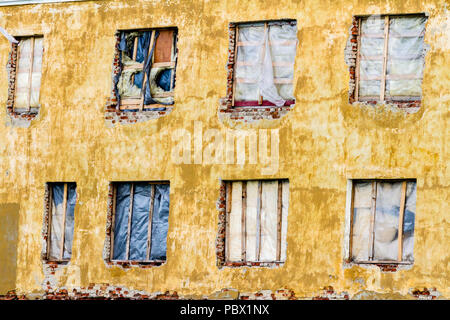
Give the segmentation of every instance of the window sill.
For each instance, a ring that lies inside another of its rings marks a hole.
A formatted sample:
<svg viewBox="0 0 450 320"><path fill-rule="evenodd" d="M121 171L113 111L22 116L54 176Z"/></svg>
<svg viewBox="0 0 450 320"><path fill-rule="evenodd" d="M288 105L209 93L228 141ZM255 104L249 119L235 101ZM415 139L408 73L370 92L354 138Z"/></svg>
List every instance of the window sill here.
<svg viewBox="0 0 450 320"><path fill-rule="evenodd" d="M167 107L171 107L174 105L164 105L160 104L144 105L142 109L143 110L141 110L139 105L133 104L123 104L125 105L120 105L119 110L123 112L131 111L134 112L153 111L163 111L167 109Z"/></svg>
<svg viewBox="0 0 450 320"><path fill-rule="evenodd" d="M398 268L405 269L405 268L409 268L413 266L414 262L406 261L347 261L349 267L359 266L360 267L378 267L383 272L394 272L398 271Z"/></svg>
<svg viewBox="0 0 450 320"><path fill-rule="evenodd" d="M44 260L44 263L48 265L65 265L69 263L70 261L70 259L65 259L61 260Z"/></svg>
<svg viewBox="0 0 450 320"><path fill-rule="evenodd" d="M421 105L421 99L413 100L386 100L382 101L374 99L360 99L358 100L353 102L353 103L362 104L366 104L375 106L376 105L389 105L394 106L400 108L419 108Z"/></svg>
<svg viewBox="0 0 450 320"><path fill-rule="evenodd" d="M264 262L245 262L239 261L235 262L231 261L226 261L228 262L224 262L223 266L228 267L269 267L280 266L284 264L285 263L284 261Z"/></svg>
<svg viewBox="0 0 450 320"><path fill-rule="evenodd" d="M289 107L295 104L295 100L286 100L285 104L282 106L277 106L269 101L265 100L264 99L260 105L257 101L235 101L233 106L232 107L232 108L241 107L261 108L270 107L275 107L280 108L285 107Z"/></svg>
<svg viewBox="0 0 450 320"><path fill-rule="evenodd" d="M406 261L350 261L349 263L358 265L363 264L374 264L378 265L382 264L391 265L397 264L395 265L412 265L413 263L414 262Z"/></svg>
<svg viewBox="0 0 450 320"><path fill-rule="evenodd" d="M160 266L165 263L166 263L167 260L159 260L143 261L123 260L111 260L106 263L110 266L120 266L124 268L134 267L134 266L138 267L147 268L156 266Z"/></svg>

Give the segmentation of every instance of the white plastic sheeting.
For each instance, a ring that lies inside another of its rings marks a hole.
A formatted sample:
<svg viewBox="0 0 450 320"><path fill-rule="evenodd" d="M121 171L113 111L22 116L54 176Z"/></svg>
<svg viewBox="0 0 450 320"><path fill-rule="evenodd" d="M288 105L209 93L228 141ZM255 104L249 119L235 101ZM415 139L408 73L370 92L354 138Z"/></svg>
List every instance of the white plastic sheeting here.
<svg viewBox="0 0 450 320"><path fill-rule="evenodd" d="M424 15L420 17L394 17L390 19L387 72L386 91L386 97L391 96L421 96L421 85L423 76L424 58L424 40L425 24L427 19Z"/></svg>
<svg viewBox="0 0 450 320"><path fill-rule="evenodd" d="M61 254L62 230L64 230L64 248L62 258L67 259L71 258L74 227L74 212L76 201L76 183L67 183L67 193L66 208L63 207L64 201L64 183L51 183L52 196L51 222L50 238L49 259L52 260L61 260ZM65 210L65 220L64 217L64 208Z"/></svg>
<svg viewBox="0 0 450 320"><path fill-rule="evenodd" d="M374 229L374 252L373 259L378 261L389 260L397 260L398 254L398 238L399 216L401 197L401 190L402 182L397 182L393 183L387 182L377 182L376 211Z"/></svg>
<svg viewBox="0 0 450 320"><path fill-rule="evenodd" d="M424 58L424 41L425 25L427 18L424 16L404 16L402 17L394 16L389 18L389 28L387 46L387 50L385 96L386 100L399 100L421 96L421 85L423 76ZM372 16L361 20L360 59L359 97L370 97L376 99L380 97L382 87L381 83L383 76L383 70L385 46L385 17L379 16Z"/></svg>
<svg viewBox="0 0 450 320"><path fill-rule="evenodd" d="M32 40L31 38L20 40L18 47L18 54L19 54L17 63L16 84L15 100L14 105L16 109L21 109L31 107L39 107L39 97L41 82L42 54L43 56L43 37L34 37L34 49L32 50ZM33 63L31 75L31 81L30 78L30 72L32 57L32 52L33 50Z"/></svg>
<svg viewBox="0 0 450 320"><path fill-rule="evenodd" d="M381 79L383 71L384 35L384 17L374 16L362 20L361 23L360 56L360 70L359 93L359 97L379 97L381 89Z"/></svg>
<svg viewBox="0 0 450 320"><path fill-rule="evenodd" d="M232 185L231 198L232 196L231 206L231 210L229 216L230 221L229 226L229 238L228 242L229 246L229 259L232 261L240 261L242 254L242 246L241 242L242 236L242 182L233 182Z"/></svg>
<svg viewBox="0 0 450 320"><path fill-rule="evenodd" d="M275 83L274 79L280 79L292 81L297 42L297 29L296 25L288 24L269 24L266 30L263 22L262 24L242 25L238 27L239 32L238 41L244 45L238 45L235 69L235 75L237 79L235 90L235 100L240 101L258 101L260 94L264 100L267 100L278 106L284 105L285 101L294 99L293 94L293 87L292 83Z"/></svg>
<svg viewBox="0 0 450 320"><path fill-rule="evenodd" d="M376 209L374 219L374 224L373 253L370 247L370 239L372 231L370 222L372 214L372 181L354 182L355 193L354 202L352 246L352 259L355 261L394 261L398 260L398 250L399 216L401 201L401 196L402 182L392 182L380 181L376 182ZM412 261L413 257L413 243L416 196L416 182L407 182L406 198L403 227L403 261Z"/></svg>
<svg viewBox="0 0 450 320"><path fill-rule="evenodd" d="M372 206L371 202L372 192L372 182L359 182L354 184L355 191L354 202L353 224L352 255L352 260L357 261L369 261L369 240L370 226L371 210Z"/></svg>
<svg viewBox="0 0 450 320"><path fill-rule="evenodd" d="M261 181L261 199L258 194L258 187L259 181L246 181L247 190L245 219L246 237L246 261L251 262L273 262L277 260L278 208L278 181ZM243 183L240 181L232 182L231 201L231 208L229 218L229 238L227 242L229 246L229 255L228 259L231 261L242 261L242 236L243 238L242 209L243 202L242 193ZM281 238L281 261L285 261L286 255L287 219L289 203L289 181L279 181L282 183ZM260 259L257 260L258 242L260 247Z"/></svg>

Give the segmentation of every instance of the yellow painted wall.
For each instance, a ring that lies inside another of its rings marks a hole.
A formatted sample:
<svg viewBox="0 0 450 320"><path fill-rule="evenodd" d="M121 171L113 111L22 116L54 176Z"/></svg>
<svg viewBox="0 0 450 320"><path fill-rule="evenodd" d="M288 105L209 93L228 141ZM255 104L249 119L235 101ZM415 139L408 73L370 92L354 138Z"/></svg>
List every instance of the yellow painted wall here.
<svg viewBox="0 0 450 320"><path fill-rule="evenodd" d="M241 292L254 292L262 290L292 289L298 297L311 297L318 294L324 286L332 286L336 292L347 292L352 296L363 290L390 295L406 295L414 288L435 288L445 297L450 297L449 204L449 90L450 6L444 0L338 1L212 1L92 1L73 3L0 7L0 24L13 35L44 34L44 49L40 116L27 128L11 127L6 113L7 77L5 67L0 68L0 174L0 204L20 203L19 237L15 286L18 293L38 293L43 291L44 273L41 258L45 183L49 181L76 181L78 197L75 213L75 225L72 260L68 266L59 270L54 278L59 287L83 287L93 283L107 283L150 292L177 291L179 295L192 296L209 295L224 288L234 288ZM173 164L170 159L172 147L171 132L181 127L193 133L194 121L202 121L203 129L216 128L225 133L230 128L218 120L219 99L226 94L226 65L228 53L228 23L233 22L282 18L297 18L299 43L295 65L294 93L297 101L294 109L280 120L249 125L248 128L279 127L280 143L279 173L263 177L259 165L229 165ZM344 51L353 14L429 13L425 41L430 47L425 59L422 106L419 112L408 115L382 108L362 107L348 104L348 67L344 61ZM343 267L346 185L350 178L417 178L417 198L414 253L415 262L412 269L383 274L378 268ZM216 207L221 179L272 178L290 178L290 192L286 263L280 268L217 268L215 245L218 226L218 211ZM179 31L177 76L174 111L165 117L136 124L109 128L105 125L104 109L111 90L111 75L116 29L177 26ZM118 180L170 180L171 185L167 261L163 266L148 269L107 267L102 257L105 238L108 184ZM0 66L6 65L11 45L0 36Z"/></svg>

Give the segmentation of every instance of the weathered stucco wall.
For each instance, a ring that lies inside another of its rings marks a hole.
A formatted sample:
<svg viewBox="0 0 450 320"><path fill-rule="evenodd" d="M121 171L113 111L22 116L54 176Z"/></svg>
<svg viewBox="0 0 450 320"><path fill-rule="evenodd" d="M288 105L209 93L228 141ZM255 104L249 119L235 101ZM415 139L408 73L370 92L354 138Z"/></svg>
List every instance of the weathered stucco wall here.
<svg viewBox="0 0 450 320"><path fill-rule="evenodd" d="M379 294L385 298L406 296L416 289L436 289L442 297L450 297L449 206L450 187L449 150L449 88L450 8L445 0L389 1L291 1L287 2L255 1L244 4L240 1L104 1L0 7L0 24L13 35L44 34L44 54L39 117L27 128L13 127L5 110L8 87L6 69L10 45L4 37L0 38L0 126L0 204L15 203L20 205L15 288L18 294L43 293L48 285L69 290L104 283L150 293L176 291L179 296L204 297L229 287L243 293L283 289L292 290L297 297L312 297L322 294L322 288L332 286L335 292L357 298ZM226 93L226 65L228 53L228 22L297 18L299 44L297 49L294 84L296 107L281 119L237 126L250 129L279 128L279 171L272 175L261 175L261 164L176 164L171 161L171 151L177 142L172 140L172 133L181 127L194 134L194 121L201 121L204 130L214 127L224 133L235 124L221 122L218 117L219 101ZM409 114L380 107L364 107L348 104L349 76L344 54L353 14L429 13L425 39L430 48L425 58L422 107L417 113ZM344 267L345 215L347 178L417 178L417 200L413 268L384 273L378 268ZM218 226L217 204L221 179L247 179L251 178L289 178L290 190L286 264L276 268L217 268L216 263L216 241ZM111 91L111 75L116 29L176 26L179 32L177 77L174 110L166 116L140 123L110 127L105 124L104 110ZM109 182L122 180L170 180L171 185L167 261L164 265L147 269L108 267L103 260ZM75 225L72 260L67 266L58 268L53 275L44 268L41 258L45 183L49 181L76 181L78 197L75 213ZM9 251L0 245L1 255Z"/></svg>

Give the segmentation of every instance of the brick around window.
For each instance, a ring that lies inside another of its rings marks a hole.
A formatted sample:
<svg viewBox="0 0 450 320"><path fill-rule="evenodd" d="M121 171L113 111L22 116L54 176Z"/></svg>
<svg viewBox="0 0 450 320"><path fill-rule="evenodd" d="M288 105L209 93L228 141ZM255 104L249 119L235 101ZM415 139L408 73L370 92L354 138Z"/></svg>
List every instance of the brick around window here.
<svg viewBox="0 0 450 320"><path fill-rule="evenodd" d="M246 122L252 122L264 119L272 120L281 118L291 110L295 104L293 93L294 63L297 44L296 20L282 20L278 21L261 21L245 23L229 23L229 40L227 70L227 88L226 97L220 100L219 116L223 120L228 119L233 121ZM261 72L262 76L274 72L272 77L264 77L271 83L270 90L258 83L257 79ZM256 53L257 59L252 58Z"/></svg>

